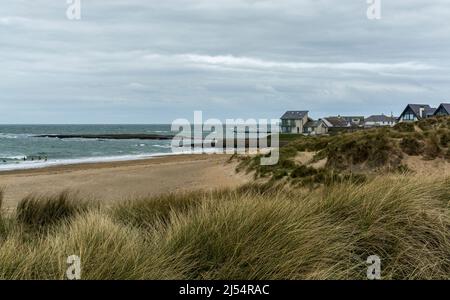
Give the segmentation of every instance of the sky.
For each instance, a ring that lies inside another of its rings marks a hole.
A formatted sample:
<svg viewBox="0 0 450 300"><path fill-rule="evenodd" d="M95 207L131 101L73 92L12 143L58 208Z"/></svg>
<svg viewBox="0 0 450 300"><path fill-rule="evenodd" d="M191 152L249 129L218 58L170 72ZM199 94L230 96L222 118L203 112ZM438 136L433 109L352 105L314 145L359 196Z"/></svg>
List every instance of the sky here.
<svg viewBox="0 0 450 300"><path fill-rule="evenodd" d="M400 114L407 103L428 103L435 107L442 102L450 102L450 7L447 0L381 0L381 20L369 20L366 13L369 6L366 0L129 0L81 0L81 20L69 20L65 14L69 5L66 0L16 0L0 2L0 123L51 124L82 123L169 123L178 118L192 119L195 110L203 111L204 118L278 118L287 110L308 110L313 118L338 115Z"/></svg>

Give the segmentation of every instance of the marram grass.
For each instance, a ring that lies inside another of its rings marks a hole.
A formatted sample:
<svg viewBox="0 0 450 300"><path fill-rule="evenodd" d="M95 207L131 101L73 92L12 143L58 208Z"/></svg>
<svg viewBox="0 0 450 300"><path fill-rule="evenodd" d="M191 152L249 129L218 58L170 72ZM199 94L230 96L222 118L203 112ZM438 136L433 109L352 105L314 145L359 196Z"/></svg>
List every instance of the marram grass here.
<svg viewBox="0 0 450 300"><path fill-rule="evenodd" d="M29 198L19 205L15 216L2 216L0 229L0 279L65 279L68 255L78 255L81 259L81 279L366 279L366 258L371 255L377 255L382 259L382 279L448 279L450 275L450 181L442 178L421 178L408 175L390 175L375 178L363 183L338 182L327 187L311 191L296 189L270 188L251 185L234 190L174 194L128 202L108 207L87 204L68 195L45 199Z"/></svg>

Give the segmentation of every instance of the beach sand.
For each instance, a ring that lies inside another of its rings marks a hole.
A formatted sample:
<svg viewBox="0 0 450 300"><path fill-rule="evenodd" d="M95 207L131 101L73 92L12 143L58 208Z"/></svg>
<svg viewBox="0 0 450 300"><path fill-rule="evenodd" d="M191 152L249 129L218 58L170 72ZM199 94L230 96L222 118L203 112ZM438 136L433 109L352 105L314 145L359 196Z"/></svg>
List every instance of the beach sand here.
<svg viewBox="0 0 450 300"><path fill-rule="evenodd" d="M20 200L30 194L42 194L57 193L65 190L76 191L82 197L102 201L120 201L134 198L171 192L201 189L209 189L235 187L250 181L250 176L235 173L236 162L228 162L229 156L225 155L178 155L142 160L101 163L69 165L29 170L0 172L0 186L5 190L3 206L8 211L14 210Z"/></svg>

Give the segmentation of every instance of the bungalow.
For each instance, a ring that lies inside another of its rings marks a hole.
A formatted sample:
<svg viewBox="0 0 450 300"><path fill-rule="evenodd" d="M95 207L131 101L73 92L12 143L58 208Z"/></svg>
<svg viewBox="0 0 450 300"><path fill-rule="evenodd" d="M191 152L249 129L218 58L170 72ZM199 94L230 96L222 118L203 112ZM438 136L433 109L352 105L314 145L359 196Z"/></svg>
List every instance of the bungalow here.
<svg viewBox="0 0 450 300"><path fill-rule="evenodd" d="M436 110L434 114L436 116L449 116L450 114L450 103L442 103Z"/></svg>
<svg viewBox="0 0 450 300"><path fill-rule="evenodd" d="M301 134L305 131L304 127L307 122L312 120L308 118L308 111L287 111L281 118L281 132L284 133L290 133Z"/></svg>
<svg viewBox="0 0 450 300"><path fill-rule="evenodd" d="M353 125L359 126L363 126L365 121L364 116L337 116L343 119L349 123Z"/></svg>
<svg viewBox="0 0 450 300"><path fill-rule="evenodd" d="M390 117L383 114L381 115L373 115L365 119L365 123L364 126L367 127L374 127L389 126L393 126L396 124L397 120L398 119L392 116Z"/></svg>
<svg viewBox="0 0 450 300"><path fill-rule="evenodd" d="M319 120L318 130L319 134L323 134L337 132L346 130L350 130L352 127L352 123L347 121L344 119L340 117L326 117L328 118L323 118Z"/></svg>
<svg viewBox="0 0 450 300"><path fill-rule="evenodd" d="M433 116L437 108L433 108L428 105L422 104L408 104L407 106L400 116L398 120L400 122L412 122Z"/></svg>
<svg viewBox="0 0 450 300"><path fill-rule="evenodd" d="M317 132L317 130L319 126L320 122L319 121L315 121L312 119L308 119L308 121L303 128L303 133L308 135L312 135L321 134Z"/></svg>

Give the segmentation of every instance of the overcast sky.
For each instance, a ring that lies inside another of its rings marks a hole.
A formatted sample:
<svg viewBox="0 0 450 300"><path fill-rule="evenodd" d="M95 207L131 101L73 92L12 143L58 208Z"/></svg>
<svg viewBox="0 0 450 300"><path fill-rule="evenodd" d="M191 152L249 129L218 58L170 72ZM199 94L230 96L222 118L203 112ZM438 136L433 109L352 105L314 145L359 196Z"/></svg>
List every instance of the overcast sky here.
<svg viewBox="0 0 450 300"><path fill-rule="evenodd" d="M450 8L448 0L382 0L382 20L367 20L367 0L226 0L82 0L81 21L71 21L66 18L67 0L16 0L0 2L0 123L165 123L177 118L192 118L194 110L203 110L205 117L224 118L277 118L286 110L309 110L314 117L342 114L360 115L400 113L406 103L429 103L435 105L445 100L450 101Z"/></svg>

